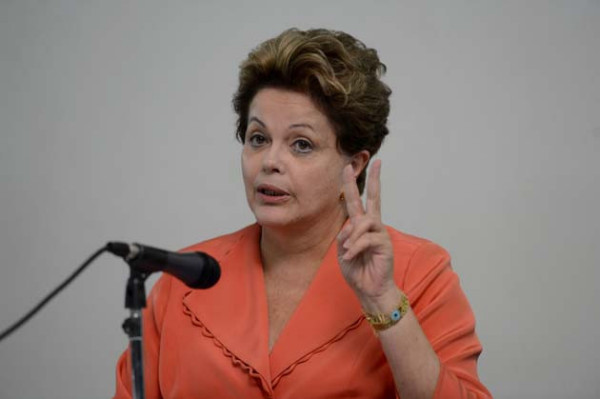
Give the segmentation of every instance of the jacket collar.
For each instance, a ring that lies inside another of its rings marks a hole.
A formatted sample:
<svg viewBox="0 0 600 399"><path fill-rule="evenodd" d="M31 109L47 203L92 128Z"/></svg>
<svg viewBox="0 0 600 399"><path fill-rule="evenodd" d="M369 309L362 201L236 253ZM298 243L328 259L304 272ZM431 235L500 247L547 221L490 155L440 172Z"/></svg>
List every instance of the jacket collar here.
<svg viewBox="0 0 600 399"><path fill-rule="evenodd" d="M222 251L223 255L216 257L221 265L222 273L219 283L207 290L192 290L184 299L184 304L215 338L235 356L252 368L265 379L276 384L280 378L317 350L338 339L361 320L362 315L359 302L343 278L337 260L337 249L335 241L331 244L319 269L301 301L279 337L270 355L268 351L268 312L262 265L259 247L260 226L254 225L239 231L240 237L232 243L232 247Z"/></svg>
<svg viewBox="0 0 600 399"><path fill-rule="evenodd" d="M276 342L271 353L271 371L275 383L299 363L305 360L320 349L339 339L362 318L361 308L358 300L342 276L337 259L337 248L335 239L330 246L319 269L301 301Z"/></svg>

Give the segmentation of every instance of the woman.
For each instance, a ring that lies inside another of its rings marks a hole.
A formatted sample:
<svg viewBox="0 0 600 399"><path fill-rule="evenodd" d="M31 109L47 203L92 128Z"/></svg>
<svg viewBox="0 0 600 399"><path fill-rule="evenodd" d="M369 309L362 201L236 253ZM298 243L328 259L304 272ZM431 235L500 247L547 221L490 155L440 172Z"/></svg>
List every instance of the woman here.
<svg viewBox="0 0 600 399"><path fill-rule="evenodd" d="M474 331L474 318L444 249L428 241L399 232L382 224L380 208L380 161L374 161L366 181L366 167L386 136L390 89L379 79L385 68L374 51L345 33L322 30L289 30L255 48L241 67L239 88L233 99L238 117L237 136L243 144L242 171L248 203L256 218L256 223L237 232L192 246L185 251L204 251L217 258L223 271L219 284L208 290L191 290L169 275L163 275L152 290L144 318L146 396L150 398L329 398L336 397L387 398L454 398L491 396L477 378L476 364L481 348ZM129 354L127 350L118 361L116 398L131 397ZM366 183L366 205L360 199Z"/></svg>

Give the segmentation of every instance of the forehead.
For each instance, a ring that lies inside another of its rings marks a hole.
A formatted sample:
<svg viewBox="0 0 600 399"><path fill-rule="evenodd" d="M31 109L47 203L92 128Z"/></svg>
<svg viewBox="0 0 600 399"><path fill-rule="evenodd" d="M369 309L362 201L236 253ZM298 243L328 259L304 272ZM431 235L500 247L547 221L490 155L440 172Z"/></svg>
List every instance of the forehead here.
<svg viewBox="0 0 600 399"><path fill-rule="evenodd" d="M291 123L300 122L329 123L327 116L319 109L311 98L305 94L285 89L275 88L264 88L257 93L250 104L249 111L249 117L255 116L263 120L263 118L276 120L277 119L292 119Z"/></svg>

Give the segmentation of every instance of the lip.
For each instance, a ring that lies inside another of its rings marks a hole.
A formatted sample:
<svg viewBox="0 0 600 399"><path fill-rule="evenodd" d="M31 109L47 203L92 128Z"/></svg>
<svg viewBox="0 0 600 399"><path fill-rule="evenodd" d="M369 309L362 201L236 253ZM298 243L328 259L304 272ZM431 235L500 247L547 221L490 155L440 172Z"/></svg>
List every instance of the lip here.
<svg viewBox="0 0 600 399"><path fill-rule="evenodd" d="M256 187L256 195L259 200L264 203L269 204L276 204L281 203L287 201L291 197L288 192L274 185L268 184L261 184ZM261 191L265 190L273 191L279 194L275 196L266 194Z"/></svg>

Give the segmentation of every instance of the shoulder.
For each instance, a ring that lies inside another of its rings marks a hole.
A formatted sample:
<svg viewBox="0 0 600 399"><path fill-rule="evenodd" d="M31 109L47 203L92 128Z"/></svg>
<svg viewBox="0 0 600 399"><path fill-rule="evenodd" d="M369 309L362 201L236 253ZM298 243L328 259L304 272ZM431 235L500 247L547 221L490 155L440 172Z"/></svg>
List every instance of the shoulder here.
<svg viewBox="0 0 600 399"><path fill-rule="evenodd" d="M219 236L191 245L180 250L180 252L193 252L198 251L207 253L219 260L226 256L238 245L249 238L257 236L260 230L259 224L252 224L234 232Z"/></svg>
<svg viewBox="0 0 600 399"><path fill-rule="evenodd" d="M394 250L394 271L396 281L403 287L410 290L437 280L442 275L454 275L451 266L451 259L449 253L441 246L427 239L405 233L388 226L387 229L391 239Z"/></svg>
<svg viewBox="0 0 600 399"><path fill-rule="evenodd" d="M407 261L409 261L416 255L422 254L441 255L449 257L448 253L444 248L428 239L405 233L387 225L386 227L393 245L395 257L399 257Z"/></svg>
<svg viewBox="0 0 600 399"><path fill-rule="evenodd" d="M222 268L224 264L227 264L226 260L231 252L240 245L248 242L248 240L258 236L261 227L256 224L252 224L234 232L222 235L190 245L179 250L180 253L195 252L203 252L213 257L219 264ZM168 296L176 291L177 297L190 290L184 283L167 273L163 273L152 289L156 292L155 296L163 297Z"/></svg>

